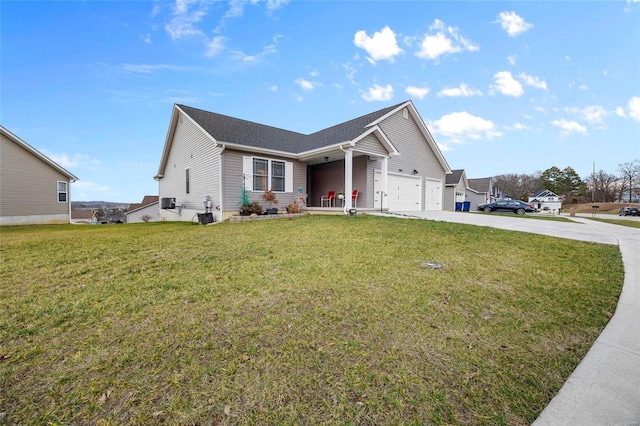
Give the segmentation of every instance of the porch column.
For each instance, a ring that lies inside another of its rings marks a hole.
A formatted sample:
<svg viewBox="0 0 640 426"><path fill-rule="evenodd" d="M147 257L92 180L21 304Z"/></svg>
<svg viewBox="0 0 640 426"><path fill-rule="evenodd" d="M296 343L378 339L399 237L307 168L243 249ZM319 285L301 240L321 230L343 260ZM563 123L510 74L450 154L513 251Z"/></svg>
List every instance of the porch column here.
<svg viewBox="0 0 640 426"><path fill-rule="evenodd" d="M353 153L351 149L347 149L342 151L346 152L345 153L345 198L344 211L346 215L352 207L352 188L353 184L352 180L353 158Z"/></svg>
<svg viewBox="0 0 640 426"><path fill-rule="evenodd" d="M383 156L381 167L381 191L382 191L380 200L382 208L387 208L388 204L387 205L388 183L388 158Z"/></svg>

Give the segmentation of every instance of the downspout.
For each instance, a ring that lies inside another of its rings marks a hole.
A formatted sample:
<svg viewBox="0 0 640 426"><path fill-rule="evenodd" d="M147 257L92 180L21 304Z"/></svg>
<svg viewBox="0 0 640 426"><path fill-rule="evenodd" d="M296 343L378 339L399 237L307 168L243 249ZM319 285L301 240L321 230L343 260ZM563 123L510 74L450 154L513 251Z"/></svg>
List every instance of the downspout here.
<svg viewBox="0 0 640 426"><path fill-rule="evenodd" d="M219 160L220 158L219 177L219 186L220 184L219 193L219 197L220 202L219 207L219 212L220 218L219 216L219 221L220 223L223 219L223 204L224 206L223 199L223 172L222 168L223 168L222 154L226 148L226 144L219 144L221 147L220 155Z"/></svg>
<svg viewBox="0 0 640 426"><path fill-rule="evenodd" d="M72 217L71 198L71 183L75 183L75 180L71 179L69 179L68 190L68 198L69 218L69 223L72 224Z"/></svg>

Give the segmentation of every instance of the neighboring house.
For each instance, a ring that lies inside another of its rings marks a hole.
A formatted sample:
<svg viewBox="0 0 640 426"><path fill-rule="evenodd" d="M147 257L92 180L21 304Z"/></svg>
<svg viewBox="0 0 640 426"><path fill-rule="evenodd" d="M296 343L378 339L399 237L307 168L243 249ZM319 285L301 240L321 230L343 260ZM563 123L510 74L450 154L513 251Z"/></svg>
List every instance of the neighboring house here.
<svg viewBox="0 0 640 426"><path fill-rule="evenodd" d="M156 179L159 183L160 212L168 220L191 221L195 214L205 211L205 200L210 200L216 222L239 212L244 187L249 200L261 202L260 196L269 188L275 191L279 202L278 207L282 210L302 193L306 200L306 209L349 211L356 205L358 210L386 209L400 211L443 210L445 177L451 170L411 100L406 101L308 135L259 124L182 105L174 105L169 127ZM320 200L331 191L342 191L351 195L353 190L359 190L356 204L350 196L329 207Z"/></svg>
<svg viewBox="0 0 640 426"><path fill-rule="evenodd" d="M493 183L493 179L489 177L484 178L468 179L468 185L466 195L467 201L471 202L471 209L474 210L481 204L490 203L497 200L497 188L494 188Z"/></svg>
<svg viewBox="0 0 640 426"><path fill-rule="evenodd" d="M70 223L70 183L75 182L78 178L2 126L0 127L0 225L51 224Z"/></svg>
<svg viewBox="0 0 640 426"><path fill-rule="evenodd" d="M528 198L528 203L540 211L547 211L551 213L555 213L559 212L562 206L562 202L559 196L553 192L549 190L544 189L536 192Z"/></svg>
<svg viewBox="0 0 640 426"><path fill-rule="evenodd" d="M94 209L80 208L72 208L71 213L71 222L78 224L95 224L98 222L97 218L97 214Z"/></svg>
<svg viewBox="0 0 640 426"><path fill-rule="evenodd" d="M445 200L444 209L447 210L452 211L456 210L456 203L464 203L467 199L467 193L468 183L464 169L459 169L455 170L452 170L452 173L446 176L445 191Z"/></svg>
<svg viewBox="0 0 640 426"><path fill-rule="evenodd" d="M126 217L126 223L155 222L160 220L159 200L159 196L150 196L146 195L140 204L131 204L125 213ZM148 220L143 220L144 217L148 217Z"/></svg>

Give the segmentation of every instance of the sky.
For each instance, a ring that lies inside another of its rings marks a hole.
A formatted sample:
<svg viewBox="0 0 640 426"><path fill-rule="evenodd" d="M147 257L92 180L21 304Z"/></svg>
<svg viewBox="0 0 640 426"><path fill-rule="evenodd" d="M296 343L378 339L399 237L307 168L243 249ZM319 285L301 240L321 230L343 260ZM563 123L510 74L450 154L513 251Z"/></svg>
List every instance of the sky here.
<svg viewBox="0 0 640 426"><path fill-rule="evenodd" d="M572 167L585 180L594 168L616 175L619 164L640 158L640 1L537 1L533 2L467 1L314 1L292 0L208 1L198 0L150 1L1 1L0 6L0 124L80 178L70 186L72 201L140 202L144 195L158 195L158 184L155 180L174 102L230 116L307 134L407 100L412 100L452 169L465 169L468 179L510 173L533 173L553 167Z"/></svg>

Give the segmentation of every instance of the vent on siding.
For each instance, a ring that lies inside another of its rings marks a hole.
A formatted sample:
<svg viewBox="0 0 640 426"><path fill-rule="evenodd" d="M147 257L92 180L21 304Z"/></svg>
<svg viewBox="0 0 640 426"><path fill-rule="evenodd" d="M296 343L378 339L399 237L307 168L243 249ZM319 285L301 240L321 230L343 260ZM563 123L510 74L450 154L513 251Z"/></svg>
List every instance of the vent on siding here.
<svg viewBox="0 0 640 426"><path fill-rule="evenodd" d="M404 119L407 119L408 117L408 112L407 108L404 108L402 114Z"/></svg>

